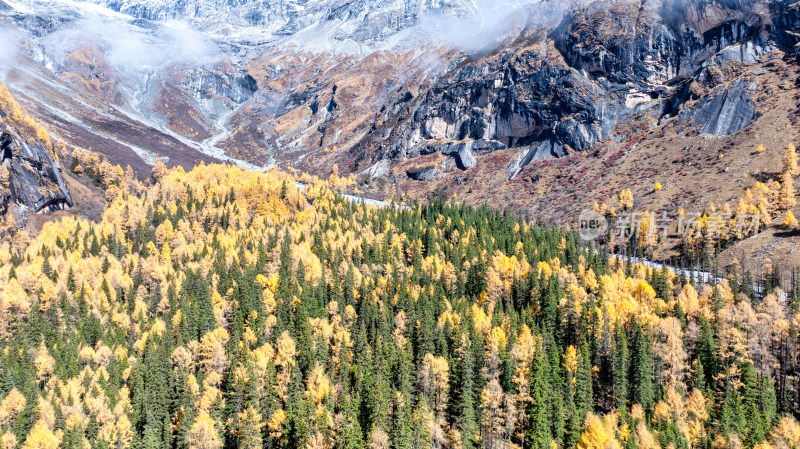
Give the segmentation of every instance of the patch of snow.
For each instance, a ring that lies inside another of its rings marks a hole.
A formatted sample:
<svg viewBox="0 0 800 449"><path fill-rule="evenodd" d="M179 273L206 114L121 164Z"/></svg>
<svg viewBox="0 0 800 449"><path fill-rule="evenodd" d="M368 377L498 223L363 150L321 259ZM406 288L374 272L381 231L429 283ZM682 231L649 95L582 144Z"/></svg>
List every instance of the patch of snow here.
<svg viewBox="0 0 800 449"><path fill-rule="evenodd" d="M134 20L132 16L115 11L105 6L78 0L50 0L44 3L60 3L66 6L74 8L87 13L106 16L109 17L124 20Z"/></svg>
<svg viewBox="0 0 800 449"><path fill-rule="evenodd" d="M20 13L27 14L33 14L34 12L31 6L32 1L27 1L25 5L22 1L10 0L5 0L3 1L16 11Z"/></svg>

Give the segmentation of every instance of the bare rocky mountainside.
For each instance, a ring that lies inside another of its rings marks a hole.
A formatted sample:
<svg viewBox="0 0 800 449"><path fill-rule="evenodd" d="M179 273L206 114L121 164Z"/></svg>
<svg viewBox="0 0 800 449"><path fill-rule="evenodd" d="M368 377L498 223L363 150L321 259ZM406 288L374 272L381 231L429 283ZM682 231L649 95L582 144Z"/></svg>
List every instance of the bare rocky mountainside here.
<svg viewBox="0 0 800 449"><path fill-rule="evenodd" d="M441 194L475 202L488 202L560 224L573 223L579 211L596 203L613 203L623 189L632 189L635 208L652 211L700 210L729 202L731 208L752 184L779 177L783 147L798 140L798 43L800 39L800 6L790 0L499 0L280 0L58 0L2 1L0 9L4 46L0 76L30 113L68 144L104 154L113 164L129 165L144 179L157 158L188 168L202 161L231 161L254 169L275 164L317 174L358 174L360 194L384 199L396 194L412 199ZM770 239L752 252L793 251Z"/></svg>
<svg viewBox="0 0 800 449"><path fill-rule="evenodd" d="M2 157L0 164L0 218L4 216L11 226L25 227L29 213L49 213L71 207L73 203L62 174L62 168L55 154L52 140L45 130L37 125L21 111L19 104L14 101L7 90L3 88L0 92L0 153ZM5 236L8 230L0 226L0 235Z"/></svg>

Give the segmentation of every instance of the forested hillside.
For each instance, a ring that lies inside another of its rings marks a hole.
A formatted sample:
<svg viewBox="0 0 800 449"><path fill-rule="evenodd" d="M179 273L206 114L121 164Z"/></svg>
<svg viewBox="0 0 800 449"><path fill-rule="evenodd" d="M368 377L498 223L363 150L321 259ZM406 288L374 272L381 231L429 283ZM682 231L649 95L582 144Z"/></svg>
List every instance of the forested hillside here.
<svg viewBox="0 0 800 449"><path fill-rule="evenodd" d="M300 192L291 176L273 170L263 174L220 165L201 165L190 172L157 170L150 188L127 177L115 181L107 209L99 224L69 217L47 225L39 236L23 244L0 244L0 444L5 448L408 448L784 448L800 446L797 346L800 323L788 296L779 291L760 298L732 282L696 286L668 273L612 263L603 254L582 250L574 235L520 221L510 214L442 202L409 209L377 209L344 201L319 180Z"/></svg>

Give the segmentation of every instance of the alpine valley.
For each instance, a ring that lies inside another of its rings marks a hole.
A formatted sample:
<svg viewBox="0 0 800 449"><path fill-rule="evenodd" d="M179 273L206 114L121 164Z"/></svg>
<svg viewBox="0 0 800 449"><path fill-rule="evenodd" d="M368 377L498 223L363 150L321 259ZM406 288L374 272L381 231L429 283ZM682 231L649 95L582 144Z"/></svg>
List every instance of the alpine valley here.
<svg viewBox="0 0 800 449"><path fill-rule="evenodd" d="M231 162L256 171L273 165L316 175L356 175L359 196L413 200L439 195L478 204L487 203L551 223L573 226L580 209L614 207L622 190L631 189L634 210L675 213L735 207L748 190L780 180L782 151L798 137L797 45L800 40L800 6L788 0L607 0L583 1L557 0L179 0L3 0L0 5L2 79L28 114L69 147L95 152L146 180L156 160L189 169L201 162ZM795 265L794 247L772 235L762 242L737 238L723 263L745 254L774 255ZM654 258L676 258L678 243L655 250ZM776 226L784 219L772 212Z"/></svg>
<svg viewBox="0 0 800 449"><path fill-rule="evenodd" d="M786 0L0 0L0 449L800 449L800 228L796 183L800 167L800 2Z"/></svg>

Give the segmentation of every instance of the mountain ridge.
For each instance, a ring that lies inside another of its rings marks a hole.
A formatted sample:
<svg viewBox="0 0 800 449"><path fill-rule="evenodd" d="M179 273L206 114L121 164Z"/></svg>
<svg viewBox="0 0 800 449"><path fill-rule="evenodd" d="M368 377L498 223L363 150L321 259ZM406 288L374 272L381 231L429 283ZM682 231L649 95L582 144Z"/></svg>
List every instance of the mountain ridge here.
<svg viewBox="0 0 800 449"><path fill-rule="evenodd" d="M54 6L34 1L34 10L4 12L6 26L23 36L27 46L18 57L25 62L9 69L9 87L31 110L74 145L106 153L113 164L130 165L144 178L149 175L148 165L160 159L189 168L200 162L225 160L258 170L274 165L326 176L334 172L357 175L361 194L378 199L402 194L413 200L444 193L505 206L563 224L594 201L607 202L623 188L615 181L603 190L596 185L619 175L616 161L622 156L694 161L706 171L716 170L702 154L682 155L701 135L703 147L730 154L730 145L760 145L779 148L800 136L791 128L776 136L762 116L777 123L794 123L787 74L795 71L800 27L798 5L784 0L620 1L600 0L591 2L506 2L487 9L487 2L446 2L408 13L415 2L308 2L286 14L284 3L272 5L293 31L281 36L257 23L241 26L239 31L256 32L260 39L244 40L217 27L215 20L243 21L247 9L259 7L260 2L95 2L85 9L65 0ZM632 180L636 201L658 211L728 201L745 191L749 184L726 183L725 193L696 194L703 177L685 177L677 163L657 168L664 179L683 179L652 201L650 187ZM766 179L769 174L749 171L744 147L730 176L740 179ZM587 188L575 180L562 186L573 164L596 175ZM643 134L663 155L636 152ZM55 95L43 86L53 84L64 93L76 91L75 99ZM95 32L75 33L74 24L97 23ZM459 25L479 37L471 41L450 29ZM767 103L786 109L785 116L764 109ZM223 12L221 20L206 17L213 6ZM451 17L434 30L428 25L440 17ZM385 18L399 15L407 18L388 26ZM362 33L372 27L382 30L380 34ZM550 200L554 192L570 201ZM767 137L754 144L763 129Z"/></svg>

